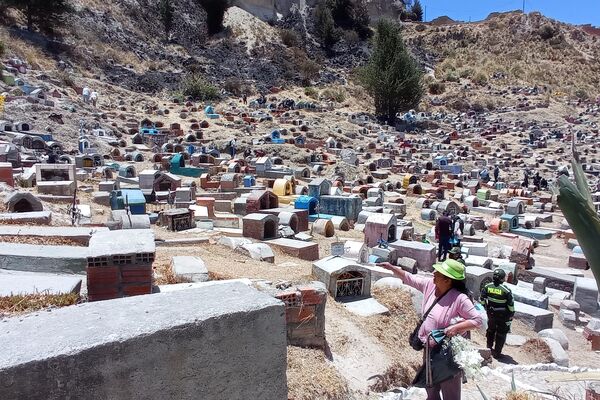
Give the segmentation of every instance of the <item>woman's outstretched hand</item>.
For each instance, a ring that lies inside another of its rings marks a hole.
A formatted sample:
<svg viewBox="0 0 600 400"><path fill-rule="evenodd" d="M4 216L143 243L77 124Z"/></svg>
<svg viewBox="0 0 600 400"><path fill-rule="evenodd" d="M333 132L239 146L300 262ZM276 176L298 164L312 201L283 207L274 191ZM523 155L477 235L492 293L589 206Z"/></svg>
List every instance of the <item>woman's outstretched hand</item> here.
<svg viewBox="0 0 600 400"><path fill-rule="evenodd" d="M398 267L391 264L392 263L387 262L383 262L381 263L377 263L376 265L390 271L394 273L394 275L398 276L401 278L403 278L405 274L405 271Z"/></svg>

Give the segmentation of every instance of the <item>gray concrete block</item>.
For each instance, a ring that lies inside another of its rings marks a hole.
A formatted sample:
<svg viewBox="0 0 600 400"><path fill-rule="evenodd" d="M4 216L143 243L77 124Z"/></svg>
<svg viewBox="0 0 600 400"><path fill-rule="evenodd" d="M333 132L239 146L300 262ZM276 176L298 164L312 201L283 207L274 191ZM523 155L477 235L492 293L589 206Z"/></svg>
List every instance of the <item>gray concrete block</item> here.
<svg viewBox="0 0 600 400"><path fill-rule="evenodd" d="M466 275L466 285L473 295L474 299L478 300L480 296L482 290L487 284L492 282L493 272L488 269L475 266L470 266L465 269Z"/></svg>
<svg viewBox="0 0 600 400"><path fill-rule="evenodd" d="M0 326L0 340L3 344L0 362L0 399L54 400L73 399L104 400L146 399L151 400L178 399L202 400L245 399L287 400L286 371L286 333L284 306L282 302L239 283L232 283L179 291L82 304L22 318L8 318Z"/></svg>
<svg viewBox="0 0 600 400"><path fill-rule="evenodd" d="M51 223L52 215L52 211L40 211L36 212L9 213L0 213L0 223L23 224L30 224L30 223L38 225L48 225Z"/></svg>
<svg viewBox="0 0 600 400"><path fill-rule="evenodd" d="M50 274L4 270L0 270L0 296L4 296L45 293L46 294L56 294L79 293L81 288L82 280L82 276L70 275Z"/></svg>
<svg viewBox="0 0 600 400"><path fill-rule="evenodd" d="M577 277L574 285L573 300L580 304L581 310L589 314L595 314L598 310L598 288L595 279L591 278L585 278Z"/></svg>
<svg viewBox="0 0 600 400"><path fill-rule="evenodd" d="M559 342L551 338L547 337L543 337L542 340L547 344L550 349L551 353L552 361L558 365L564 367L569 367L569 359L568 355Z"/></svg>
<svg viewBox="0 0 600 400"><path fill-rule="evenodd" d="M560 309L558 315L559 319L563 324L565 326L569 328L574 329L577 323L577 318L576 314L572 310L564 309Z"/></svg>
<svg viewBox="0 0 600 400"><path fill-rule="evenodd" d="M250 243L240 246L246 253L247 251L248 256L255 260L263 261L271 263L274 263L275 259L275 256L270 246L264 243Z"/></svg>
<svg viewBox="0 0 600 400"><path fill-rule="evenodd" d="M573 311L575 314L577 319L579 319L579 315L581 308L579 304L575 301L566 299L560 302L560 309L564 309Z"/></svg>
<svg viewBox="0 0 600 400"><path fill-rule="evenodd" d="M553 328L551 329L547 329L543 330L538 333L539 337L546 338L550 338L555 340L560 343L564 350L569 350L569 342L567 337L563 331L559 329Z"/></svg>
<svg viewBox="0 0 600 400"><path fill-rule="evenodd" d="M0 269L36 272L65 273L81 273L85 272L87 265L87 261L88 249L84 247L70 246L50 246L0 242Z"/></svg>
<svg viewBox="0 0 600 400"><path fill-rule="evenodd" d="M363 317L367 317L376 315L387 314L389 313L389 310L384 306L375 300L374 298L370 297L371 298L362 299L343 303L344 307L354 314Z"/></svg>
<svg viewBox="0 0 600 400"><path fill-rule="evenodd" d="M536 332L546 329L552 328L554 315L552 312L526 304L525 303L515 302L515 318L522 321Z"/></svg>
<svg viewBox="0 0 600 400"><path fill-rule="evenodd" d="M417 261L411 258L407 257L402 257L397 260L397 265L401 267L404 270L412 274L416 274L417 272Z"/></svg>
<svg viewBox="0 0 600 400"><path fill-rule="evenodd" d="M528 304L535 307L547 310L549 305L549 297L546 295L521 286L506 283L505 285L512 291L514 300L523 303Z"/></svg>
<svg viewBox="0 0 600 400"><path fill-rule="evenodd" d="M192 256L173 256L171 263L172 272L178 277L193 282L205 282L209 280L208 275L208 270L203 260L198 257Z"/></svg>

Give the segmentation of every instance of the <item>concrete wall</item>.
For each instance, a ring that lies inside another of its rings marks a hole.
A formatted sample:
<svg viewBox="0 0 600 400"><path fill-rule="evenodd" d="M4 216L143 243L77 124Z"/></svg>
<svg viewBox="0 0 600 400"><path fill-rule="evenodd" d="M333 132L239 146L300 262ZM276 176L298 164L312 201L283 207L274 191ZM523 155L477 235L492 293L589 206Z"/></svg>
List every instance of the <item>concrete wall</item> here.
<svg viewBox="0 0 600 400"><path fill-rule="evenodd" d="M19 318L6 319L0 326L0 337L3 347L0 358L0 398L4 400L22 399L35 400L96 399L101 400L140 399L151 400L180 399L227 400L240 399L287 400L286 371L286 330L284 306L282 302L239 283L231 283L193 289L84 304Z"/></svg>

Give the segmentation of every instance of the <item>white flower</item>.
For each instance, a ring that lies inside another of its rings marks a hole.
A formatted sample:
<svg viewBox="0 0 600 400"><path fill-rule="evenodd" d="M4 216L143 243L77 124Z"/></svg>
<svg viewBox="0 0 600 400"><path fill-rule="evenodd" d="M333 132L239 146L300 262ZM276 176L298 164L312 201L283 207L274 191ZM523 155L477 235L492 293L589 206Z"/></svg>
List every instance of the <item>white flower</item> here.
<svg viewBox="0 0 600 400"><path fill-rule="evenodd" d="M474 348L473 343L462 336L458 335L450 338L449 345L451 346L454 356L454 360L460 367L468 378L477 378L481 373L481 364L483 360L478 350Z"/></svg>

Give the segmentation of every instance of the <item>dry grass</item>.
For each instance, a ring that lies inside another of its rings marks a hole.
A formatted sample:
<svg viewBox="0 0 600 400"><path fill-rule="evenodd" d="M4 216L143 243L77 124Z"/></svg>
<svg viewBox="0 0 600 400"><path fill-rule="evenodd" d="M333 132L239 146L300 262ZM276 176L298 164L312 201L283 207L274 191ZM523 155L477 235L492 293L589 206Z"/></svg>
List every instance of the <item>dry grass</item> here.
<svg viewBox="0 0 600 400"><path fill-rule="evenodd" d="M538 397L530 393L519 391L515 391L517 392L509 392L506 397L506 400L534 400L538 399Z"/></svg>
<svg viewBox="0 0 600 400"><path fill-rule="evenodd" d="M47 55L44 51L28 42L18 38L18 37L11 35L5 27L0 27L0 41L4 43L6 47L6 54L13 54L19 58L27 62L28 65L35 69L47 71L55 69L55 63L53 59Z"/></svg>
<svg viewBox="0 0 600 400"><path fill-rule="evenodd" d="M80 299L79 295L74 293L54 295L42 293L37 294L21 295L8 296L0 297L0 316L9 316L16 315L39 310L51 307L62 307L77 304Z"/></svg>
<svg viewBox="0 0 600 400"><path fill-rule="evenodd" d="M369 317L365 327L370 334L394 351L394 359L406 361L408 353L413 351L408 346L408 338L419 319L413 307L410 293L399 289L387 289L375 288L372 293L374 298L389 309L389 315L382 315Z"/></svg>
<svg viewBox="0 0 600 400"><path fill-rule="evenodd" d="M287 369L288 393L288 399L293 400L345 400L352 397L344 379L339 374L333 366L328 363L322 351L311 349L305 349L288 346Z"/></svg>
<svg viewBox="0 0 600 400"><path fill-rule="evenodd" d="M549 347L542 339L536 338L532 338L527 340L521 348L521 350L531 355L535 362L542 363L548 363L552 362L551 351Z"/></svg>
<svg viewBox="0 0 600 400"><path fill-rule="evenodd" d="M84 243L79 242L72 239L61 237L50 237L28 236L16 235L18 236L0 236L0 242L42 245L68 246L87 247Z"/></svg>
<svg viewBox="0 0 600 400"><path fill-rule="evenodd" d="M380 392L384 392L394 388L403 387L407 387L411 384L414 377L414 369L409 367L404 363L397 362L390 366L389 366L383 374L377 377L377 381L369 387L371 391Z"/></svg>

